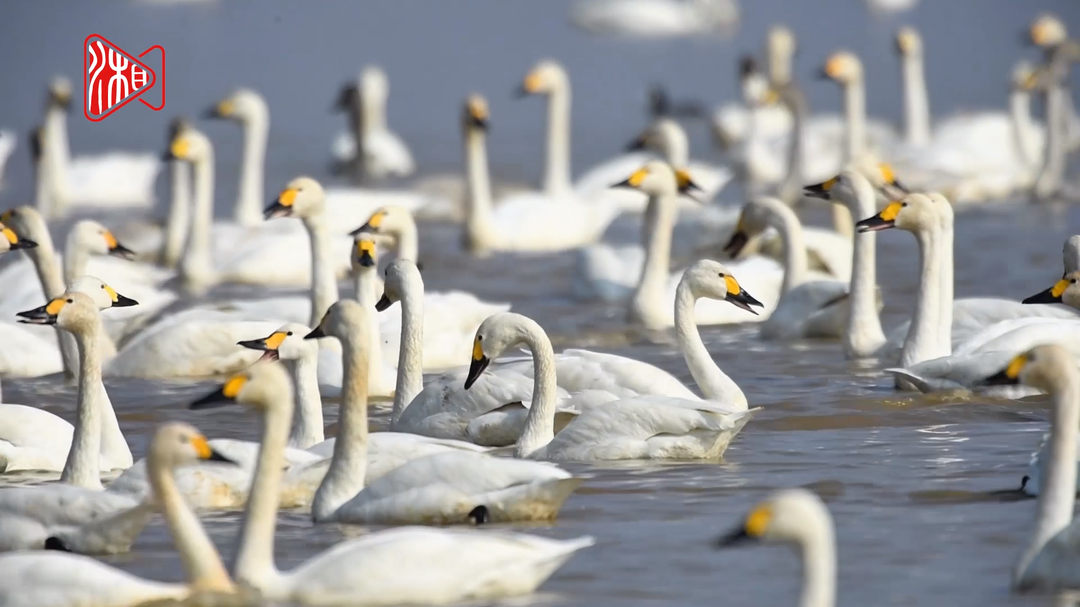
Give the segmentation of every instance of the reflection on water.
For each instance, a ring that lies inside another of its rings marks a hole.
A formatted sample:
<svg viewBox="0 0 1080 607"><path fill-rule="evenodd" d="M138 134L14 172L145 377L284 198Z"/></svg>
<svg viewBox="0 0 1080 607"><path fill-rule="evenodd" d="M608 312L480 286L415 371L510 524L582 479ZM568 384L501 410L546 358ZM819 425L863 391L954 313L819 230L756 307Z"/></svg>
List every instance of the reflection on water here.
<svg viewBox="0 0 1080 607"><path fill-rule="evenodd" d="M1011 401L961 394L930 397L894 393L880 362L845 362L836 343L814 342L783 347L756 341L754 327L703 328L703 339L716 360L763 409L719 463L617 463L567 468L590 479L568 502L557 523L519 527L553 537L596 536L598 544L557 573L540 595L511 604L607 605L782 605L794 603L798 564L786 550L769 548L713 553L708 539L738 520L752 503L778 487L807 486L822 494L837 519L841 605L1051 605L1055 599L1009 595L1010 566L1027 536L1035 505L1014 491L1045 428L1046 399ZM322 112L339 80L367 60L383 61L395 82L390 114L425 168L441 169L459 166L455 113L460 97L472 87L489 92L499 118L492 156L496 171L511 177L535 178L540 148L539 107L506 100L522 71L540 55L558 54L574 67L576 159L584 166L611 153L642 123L638 94L652 78L706 99L730 98L734 56L756 47L764 26L776 21L814 24L814 29L795 27L803 37L797 67L805 74L828 51L844 43L865 54L873 113L897 114L896 75L886 38L897 22L873 22L850 2L747 2L742 33L733 41L629 43L584 38L564 25L565 2L477 3L320 3L321 17L298 4L266 3L259 14L238 3L168 7L108 5L107 20L74 13L64 19L28 3L0 9L21 19L4 20L0 51L47 33L81 41L88 27L141 42L140 32L160 37L176 62L169 109L192 112L238 83L266 91L275 115L269 160L271 185L304 171L317 174L339 119ZM550 332L556 347L586 347L641 358L693 383L671 336L626 329L624 309L569 300L573 255L470 257L460 251L457 227L425 224L422 228L424 278L430 290L463 288L532 316ZM1016 56L1015 32L1039 7L1003 0L928 1L911 17L943 60L928 65L936 112L972 105L1002 105L1003 76ZM1060 272L1060 244L1080 223L1077 211L1007 207L957 216L957 296L1023 297L1045 288ZM193 413L181 408L209 384L109 381L108 389L134 453L144 454L149 430L164 420L190 420L215 436L255 438L257 423L242 411ZM884 324L888 330L908 316L915 290L917 255L910 234L884 232L879 238L878 273L885 299ZM312 525L303 513L284 512L279 519L276 560L286 570L342 539L370 529ZM72 120L73 148L89 149L87 140L139 150L158 145L166 118L136 110L120 112L111 131ZM78 72L51 49L25 59L31 66L0 66L0 116L22 131L37 117L39 96L12 85L17 76L38 70ZM176 581L182 574L166 529L156 520L128 553L104 559L135 574ZM4 382L4 398L70 415L76 391L53 378ZM231 129L207 126L219 147L219 199L232 200L237 139ZM236 512L205 515L204 522L228 561L239 517ZM30 191L26 160L13 163L5 204ZM824 109L837 107L836 91L809 84L811 100ZM322 61L304 62L274 54L309 44ZM1039 3L1066 16L1077 14L1075 0ZM612 231L636 235L637 223L624 218ZM703 130L694 131L694 148L705 154ZM385 429L387 410L378 410L372 425ZM46 477L27 474L4 482L38 481ZM337 407L327 406L327 422L333 430ZM945 75L966 62L981 68ZM979 10L979 27L971 27L970 12ZM199 72L213 57L220 69Z"/></svg>

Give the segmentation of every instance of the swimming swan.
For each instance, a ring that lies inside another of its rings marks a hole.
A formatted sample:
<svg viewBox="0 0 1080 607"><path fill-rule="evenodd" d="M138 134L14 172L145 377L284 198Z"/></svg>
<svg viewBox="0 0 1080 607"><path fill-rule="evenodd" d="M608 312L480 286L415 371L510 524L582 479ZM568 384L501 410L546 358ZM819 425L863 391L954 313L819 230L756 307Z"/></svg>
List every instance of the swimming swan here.
<svg viewBox="0 0 1080 607"><path fill-rule="evenodd" d="M338 136L333 145L333 154L337 162L349 165L359 181L392 177L405 177L415 173L415 163L405 142L387 126L386 107L389 91L389 83L386 74L378 65L368 65L362 69L357 80L342 87L335 109L349 112L350 130Z"/></svg>
<svg viewBox="0 0 1080 607"><path fill-rule="evenodd" d="M592 544L594 539L554 540L507 532L406 527L375 532L340 543L285 573L274 565L274 540L283 460L281 451L288 436L291 392L285 372L274 363L261 363L230 379L218 392L203 399L202 407L230 401L246 404L263 414L263 438L256 473L240 533L232 573L239 585L256 593L264 600L311 605L340 605L440 604L514 596L531 593L576 552ZM361 456L352 469L334 466L332 474L363 483L363 455L366 430L366 409L362 402L356 411L343 411L341 422L343 440L335 446L340 456ZM329 312L334 316L341 307L361 315L367 313L356 302L342 301ZM356 340L361 358L367 340ZM361 388L354 395L365 400L366 391ZM355 435L344 441L345 432Z"/></svg>
<svg viewBox="0 0 1080 607"><path fill-rule="evenodd" d="M835 607L837 569L836 540L832 516L820 498L805 488L778 490L752 508L739 526L715 540L715 547L724 548L748 541L792 544L801 555L803 579L798 606L803 607Z"/></svg>

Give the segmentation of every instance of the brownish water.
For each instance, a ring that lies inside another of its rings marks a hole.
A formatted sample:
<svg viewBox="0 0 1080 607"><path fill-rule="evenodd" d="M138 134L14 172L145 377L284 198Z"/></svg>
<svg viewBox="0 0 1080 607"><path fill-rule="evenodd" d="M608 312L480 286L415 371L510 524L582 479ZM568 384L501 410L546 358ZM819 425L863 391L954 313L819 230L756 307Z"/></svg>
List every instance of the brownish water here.
<svg viewBox="0 0 1080 607"><path fill-rule="evenodd" d="M824 494L837 521L840 605L1051 605L1050 597L1015 597L1007 591L1012 563L1029 534L1035 503L1000 494L1016 487L1047 424L1044 401L949 400L894 393L878 365L845 362L835 341L779 345L758 341L754 327L703 328L704 339L716 361L744 390L751 404L765 406L719 463L572 465L567 468L593 477L567 503L555 525L522 528L556 538L593 534L598 542L559 571L533 600L562 605L793 605L798 579L797 561L782 547L713 552L708 540L738 521L752 503L777 487L810 486ZM868 65L896 80L885 37L899 21L871 22L854 0L812 3L769 1L745 6L747 23L736 42L619 43L586 39L566 29L564 3L520 3L516 12L501 3L395 3L319 4L326 15L281 4L156 8L107 5L112 27L134 35L141 27L170 38L178 63L175 105L192 112L235 84L253 84L267 91L275 116L269 181L271 189L299 171L317 171L336 122L321 115L339 77L352 73L368 56L349 57L351 27L383 45L371 58L387 62L395 85L391 115L425 167L456 167L455 104L469 88L482 88L505 107L507 126L498 128L505 174L535 178L539 108L515 106L503 100L528 64L541 55L557 54L574 65L577 156L599 160L631 135L641 120L637 92L651 79L666 79L709 98L731 98L729 67L738 49L754 48L766 24L790 20L806 41L799 63L805 73L823 52L845 44L869 56ZM622 308L580 304L569 299L572 254L533 257L509 255L479 261L460 253L456 227L424 225L421 256L428 290L466 288L487 299L508 301L546 327L558 347L590 347L647 360L692 382L669 336L646 335L626 327ZM1015 205L957 215L956 296L998 296L1019 299L1045 288L1061 275L1061 242L1080 227L1080 214L1070 208L1057 213ZM958 55L949 69L931 66L931 85L943 112L968 105L1002 106L1003 74L1015 56L1015 31L1039 8L1012 1L928 1L910 20L933 32ZM149 431L162 420L190 420L213 436L255 438L256 421L239 411L189 412L182 405L210 385L109 381L108 387L133 451L141 457ZM886 232L879 237L878 277L884 292L886 330L911 314L918 260L910 234ZM311 525L303 514L284 513L279 520L277 560L286 570L358 530ZM105 559L117 566L154 579L178 580L182 572L164 526L156 519L129 553ZM55 19L28 4L7 11L0 51L29 36L65 32L73 49L86 34L77 14ZM100 130L72 119L73 149L96 137L133 149L158 147L165 118L123 111L133 129ZM42 405L70 417L75 391L52 378L3 381L6 401ZM234 54L246 40L270 53L290 53L314 39L325 46L306 72L294 60L281 66L257 54ZM23 93L6 85L0 115L24 131L38 111ZM228 559L239 515L211 513L202 519ZM22 159L10 175L9 204L29 186ZM53 51L30 60L43 69L78 72ZM191 75L216 52L229 53L206 83ZM210 131L225 140L219 158L235 155L235 132ZM231 200L231 173L222 165L220 198ZM637 233L633 220L621 220L613 231L624 238ZM835 91L819 88L820 106L835 107ZM1077 5L1064 1L1039 4L1066 14ZM0 68L0 84L17 79L11 65ZM295 115L315 104L320 112L309 121ZM698 77L719 61L722 76ZM871 89L871 110L888 95ZM991 70L963 70L963 58ZM445 50L454 61L428 63ZM599 102L614 87L623 97ZM365 53L375 43L356 34ZM479 23L476 40L463 34ZM315 23L334 33L320 38ZM525 20L533 27L516 40Z"/></svg>

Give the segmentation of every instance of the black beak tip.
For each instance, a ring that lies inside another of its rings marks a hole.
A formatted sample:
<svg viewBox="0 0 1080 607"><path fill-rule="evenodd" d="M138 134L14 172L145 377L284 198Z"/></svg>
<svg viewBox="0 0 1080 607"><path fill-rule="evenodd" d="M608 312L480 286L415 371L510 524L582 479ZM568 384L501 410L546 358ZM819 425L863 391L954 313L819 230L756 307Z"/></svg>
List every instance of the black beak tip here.
<svg viewBox="0 0 1080 607"><path fill-rule="evenodd" d="M1048 289L1026 298L1022 300L1022 304L1052 304L1061 302L1061 298L1055 297L1052 293L1052 289Z"/></svg>
<svg viewBox="0 0 1080 607"><path fill-rule="evenodd" d="M117 296L117 301L112 304L112 307L130 307L139 305L139 302L131 298L125 296L118 293Z"/></svg>
<svg viewBox="0 0 1080 607"><path fill-rule="evenodd" d="M116 246L109 251L109 255L129 260L135 259L136 255L134 251L118 243Z"/></svg>
<svg viewBox="0 0 1080 607"><path fill-rule="evenodd" d="M248 349L260 351L264 351L268 350L265 339L254 339L252 340L237 341L237 345L241 346Z"/></svg>
<svg viewBox="0 0 1080 607"><path fill-rule="evenodd" d="M291 211L290 208L283 205L278 201L275 200L264 209L264 219L271 219L279 217L287 217L291 215Z"/></svg>
<svg viewBox="0 0 1080 607"><path fill-rule="evenodd" d="M365 224L356 229L349 233L350 236L354 237L364 233L376 233L376 228L370 225L370 223L365 223Z"/></svg>
<svg viewBox="0 0 1080 607"><path fill-rule="evenodd" d="M465 390L469 390L479 378L490 363L490 359L483 355L481 358L472 360L468 374L464 384Z"/></svg>
<svg viewBox="0 0 1080 607"><path fill-rule="evenodd" d="M712 544L714 549L724 549L744 542L751 539L743 527L740 527L715 539Z"/></svg>
<svg viewBox="0 0 1080 607"><path fill-rule="evenodd" d="M37 242L26 238L20 238L18 242L10 246L11 250L28 249L35 248L39 246Z"/></svg>
<svg viewBox="0 0 1080 607"><path fill-rule="evenodd" d="M629 178L622 181L611 185L610 188L623 188L636 189L630 182Z"/></svg>
<svg viewBox="0 0 1080 607"><path fill-rule="evenodd" d="M519 85L514 91L514 98L520 99L526 97L530 94L525 88L524 85Z"/></svg>
<svg viewBox="0 0 1080 607"><path fill-rule="evenodd" d="M223 455L219 452L212 449L210 457L206 459L209 461L213 461L227 463L235 465L239 465L238 463L231 459Z"/></svg>
<svg viewBox="0 0 1080 607"><path fill-rule="evenodd" d="M489 523L491 519L491 514L489 509L485 505L480 505L471 510L468 515L469 521L473 524L477 526Z"/></svg>
<svg viewBox="0 0 1080 607"><path fill-rule="evenodd" d="M25 324L52 325L56 324L56 317L49 314L46 310L46 306L41 306L34 309L16 313L16 316L20 318L19 322Z"/></svg>
<svg viewBox="0 0 1080 607"><path fill-rule="evenodd" d="M635 139L629 143L625 147L625 151L630 152L638 151L646 149L646 143L644 138L640 137Z"/></svg>
<svg viewBox="0 0 1080 607"><path fill-rule="evenodd" d="M321 326L315 328L309 333L303 339L316 339L326 337L326 335Z"/></svg>
<svg viewBox="0 0 1080 607"><path fill-rule="evenodd" d="M201 114L202 118L207 119L217 119L222 118L222 115L220 114L216 105L214 105L205 109Z"/></svg>
<svg viewBox="0 0 1080 607"><path fill-rule="evenodd" d="M381 298L375 305L376 312L381 312L389 308L393 303L385 294Z"/></svg>
<svg viewBox="0 0 1080 607"><path fill-rule="evenodd" d="M200 410L221 407L231 404L232 400L225 396L223 392L223 387L189 404L188 410Z"/></svg>
<svg viewBox="0 0 1080 607"><path fill-rule="evenodd" d="M736 232L731 237L722 250L732 258L737 257L741 252L748 242L749 238L744 232Z"/></svg>
<svg viewBox="0 0 1080 607"><path fill-rule="evenodd" d="M1010 378L1004 370L983 380L979 383L986 386L994 386L1015 385L1019 383L1018 378Z"/></svg>

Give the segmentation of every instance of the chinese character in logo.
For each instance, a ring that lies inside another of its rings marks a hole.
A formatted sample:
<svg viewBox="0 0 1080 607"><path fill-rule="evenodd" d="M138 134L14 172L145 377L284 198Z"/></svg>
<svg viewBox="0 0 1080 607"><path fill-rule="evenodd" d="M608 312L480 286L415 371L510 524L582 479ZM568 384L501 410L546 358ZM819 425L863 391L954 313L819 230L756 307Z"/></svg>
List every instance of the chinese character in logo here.
<svg viewBox="0 0 1080 607"><path fill-rule="evenodd" d="M84 115L91 121L101 121L123 106L136 99L154 111L159 111L165 107L165 50L159 45L154 45L136 57L132 55L100 35L92 34L84 40ZM146 64L143 59L155 49L161 54L160 74ZM143 99L143 95L160 84L160 104L156 106Z"/></svg>

